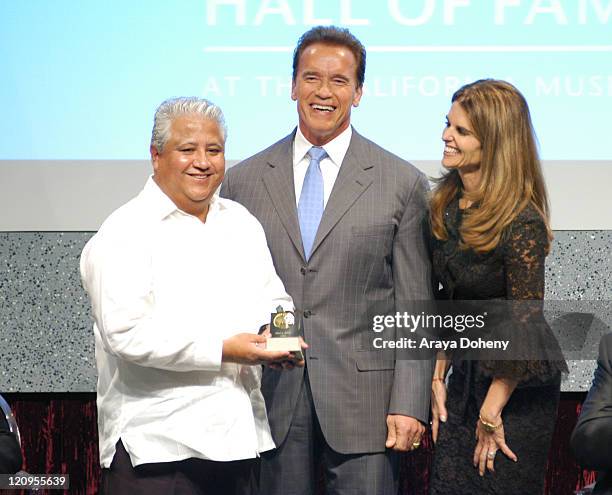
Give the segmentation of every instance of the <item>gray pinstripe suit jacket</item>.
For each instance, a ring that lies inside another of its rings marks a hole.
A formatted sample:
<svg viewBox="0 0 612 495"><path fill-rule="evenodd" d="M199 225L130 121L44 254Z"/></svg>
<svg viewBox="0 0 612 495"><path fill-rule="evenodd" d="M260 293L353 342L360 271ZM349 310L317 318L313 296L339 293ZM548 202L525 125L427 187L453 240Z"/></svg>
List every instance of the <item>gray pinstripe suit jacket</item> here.
<svg viewBox="0 0 612 495"><path fill-rule="evenodd" d="M428 187L424 175L411 165L366 139L353 130L351 142L335 183L318 230L309 262L305 262L297 214L292 159L292 148L295 131L275 144L227 171L221 195L239 202L258 218L264 228L277 272L298 309L304 311L304 337L311 347L306 351L307 368L317 415L326 441L337 452L348 454L380 452L385 450L386 415L390 413L410 415L426 422L428 418L432 367L432 361L395 360L394 356L373 350L364 343L373 337L371 316L376 313L395 314L397 301L431 299L430 266L422 233L422 219L426 209L425 194ZM274 440L278 446L286 437L300 389L303 369L282 372L265 368L262 387Z"/></svg>

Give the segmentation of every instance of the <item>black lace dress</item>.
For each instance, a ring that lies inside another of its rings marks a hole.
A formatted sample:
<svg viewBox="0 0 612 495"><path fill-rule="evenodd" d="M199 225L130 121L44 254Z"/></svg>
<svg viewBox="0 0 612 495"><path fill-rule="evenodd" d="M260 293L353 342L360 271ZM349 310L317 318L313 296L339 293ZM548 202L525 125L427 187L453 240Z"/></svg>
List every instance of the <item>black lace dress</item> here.
<svg viewBox="0 0 612 495"><path fill-rule="evenodd" d="M468 360L456 353L452 358L452 372L449 378L447 402L448 417L446 423L441 423L435 451L430 484L430 494L456 495L493 494L542 494L546 464L555 423L560 392L560 376L565 367L563 360ZM493 251L483 254L459 248L459 228L463 213L456 200L450 204L445 213L445 222L449 235L447 242L430 238L430 248L434 274L440 287L440 298L456 300L542 300L544 293L544 266L547 242L546 228L541 218L532 207L526 208L506 230L501 242ZM495 455L495 473L487 472L481 478L471 462L476 444L475 431L480 409L493 377L511 378L520 381L502 413L507 444L519 458L516 464L500 451ZM516 327L509 323L505 331ZM533 342L525 342L529 346L534 347Z"/></svg>

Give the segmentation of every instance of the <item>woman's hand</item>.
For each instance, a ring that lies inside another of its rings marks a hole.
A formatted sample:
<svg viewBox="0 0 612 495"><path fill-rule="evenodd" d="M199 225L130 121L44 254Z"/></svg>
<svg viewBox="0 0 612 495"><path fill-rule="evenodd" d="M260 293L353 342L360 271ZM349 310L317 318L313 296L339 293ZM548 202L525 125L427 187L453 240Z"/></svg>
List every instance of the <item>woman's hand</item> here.
<svg viewBox="0 0 612 495"><path fill-rule="evenodd" d="M478 468L480 476L484 476L486 469L494 473L494 461L498 450L500 450L509 458L516 462L518 458L506 443L505 438L504 425L500 414L492 418L483 416L481 412L481 415L477 422L476 431L477 444L474 452L473 461L473 465Z"/></svg>
<svg viewBox="0 0 612 495"><path fill-rule="evenodd" d="M445 423L447 419L447 412L445 404L447 395L446 386L444 379L434 377L432 381L432 398L431 402L432 416L432 422L431 426L432 430L432 437L435 444L437 441L440 421Z"/></svg>

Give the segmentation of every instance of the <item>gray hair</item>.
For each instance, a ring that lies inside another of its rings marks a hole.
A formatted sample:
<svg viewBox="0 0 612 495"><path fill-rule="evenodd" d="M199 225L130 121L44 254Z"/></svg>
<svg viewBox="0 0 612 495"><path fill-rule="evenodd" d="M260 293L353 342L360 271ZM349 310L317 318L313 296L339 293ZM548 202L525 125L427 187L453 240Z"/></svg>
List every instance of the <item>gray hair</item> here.
<svg viewBox="0 0 612 495"><path fill-rule="evenodd" d="M189 115L197 115L214 121L219 125L224 141L227 136L227 130L222 110L218 106L203 98L193 97L179 97L166 100L160 104L155 113L154 122L151 139L151 146L155 146L158 151L162 152L165 145L170 137L170 129L173 121L180 116Z"/></svg>

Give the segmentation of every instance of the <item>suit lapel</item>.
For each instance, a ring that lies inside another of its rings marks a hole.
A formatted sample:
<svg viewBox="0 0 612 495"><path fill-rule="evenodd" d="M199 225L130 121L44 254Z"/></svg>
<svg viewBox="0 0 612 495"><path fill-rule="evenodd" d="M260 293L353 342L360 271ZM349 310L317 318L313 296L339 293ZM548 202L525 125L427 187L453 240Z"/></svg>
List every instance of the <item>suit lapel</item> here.
<svg viewBox="0 0 612 495"><path fill-rule="evenodd" d="M319 246L342 217L373 181L372 172L374 165L364 139L353 129L351 141L335 182L315 238L312 251L313 255Z"/></svg>
<svg viewBox="0 0 612 495"><path fill-rule="evenodd" d="M293 148L294 132L281 141L268 157L268 168L263 175L262 179L272 202L289 237L299 253L305 260L297 214L293 168Z"/></svg>

